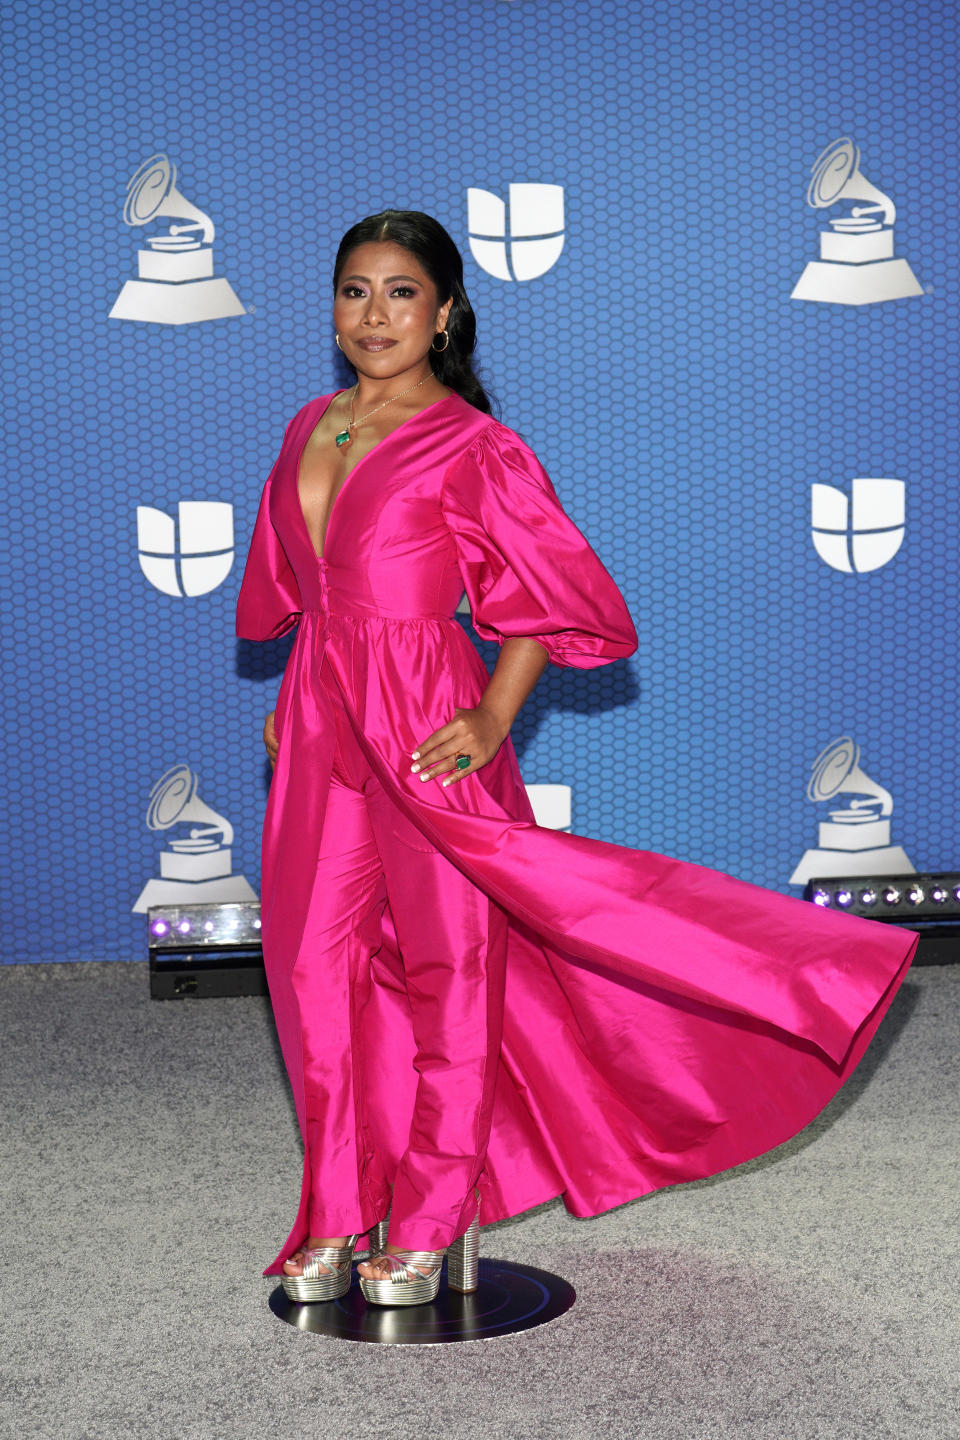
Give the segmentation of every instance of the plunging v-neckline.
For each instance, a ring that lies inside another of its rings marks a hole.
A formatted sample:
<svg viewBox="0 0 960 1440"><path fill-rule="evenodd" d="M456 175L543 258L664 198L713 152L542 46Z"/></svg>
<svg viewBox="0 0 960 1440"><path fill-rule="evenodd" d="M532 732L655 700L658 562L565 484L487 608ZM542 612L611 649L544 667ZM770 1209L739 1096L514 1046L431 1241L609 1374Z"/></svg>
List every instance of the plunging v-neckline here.
<svg viewBox="0 0 960 1440"><path fill-rule="evenodd" d="M302 525L309 545L318 563L324 560L328 535L337 502L352 477L371 455L401 430L431 409L455 397L457 392L453 392L432 402L404 420L380 440L356 462L346 475L333 497L328 511L321 553L317 553L314 547L300 493L300 474L302 459L308 444L334 399L349 387L344 388L331 394L309 430L297 456L294 478L295 497Z"/></svg>

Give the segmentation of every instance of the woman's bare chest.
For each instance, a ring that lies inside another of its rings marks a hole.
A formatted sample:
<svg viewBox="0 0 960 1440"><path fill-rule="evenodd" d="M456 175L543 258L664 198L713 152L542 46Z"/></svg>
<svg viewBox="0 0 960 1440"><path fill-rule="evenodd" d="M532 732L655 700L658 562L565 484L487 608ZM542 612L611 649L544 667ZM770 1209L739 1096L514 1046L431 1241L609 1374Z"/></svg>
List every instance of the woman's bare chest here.
<svg viewBox="0 0 960 1440"><path fill-rule="evenodd" d="M309 438L300 457L297 478L297 490L305 524L316 554L322 555L331 512L338 496L355 467L376 444L376 436L356 436L347 447L338 447L335 439L340 427L325 416Z"/></svg>
<svg viewBox="0 0 960 1440"><path fill-rule="evenodd" d="M441 520L440 491L445 468L468 441L474 424L451 423L461 402L453 394L407 415L383 417L352 428L350 443L337 446L337 438L346 427L350 412L333 403L318 415L319 400L306 409L300 426L291 437L292 460L288 481L281 493L289 496L289 503L281 499L276 519L282 530L286 513L301 542L308 539L314 556L322 561L332 542L339 562L346 558L340 548L348 535L352 557L362 545L407 547L412 529L426 538Z"/></svg>
<svg viewBox="0 0 960 1440"><path fill-rule="evenodd" d="M371 420L359 427L348 426L350 410L335 404L328 407L310 434L300 455L297 473L297 492L306 528L316 555L323 556L331 515L341 492L356 469L403 421L384 416L383 421ZM344 432L350 434L347 443L342 442Z"/></svg>

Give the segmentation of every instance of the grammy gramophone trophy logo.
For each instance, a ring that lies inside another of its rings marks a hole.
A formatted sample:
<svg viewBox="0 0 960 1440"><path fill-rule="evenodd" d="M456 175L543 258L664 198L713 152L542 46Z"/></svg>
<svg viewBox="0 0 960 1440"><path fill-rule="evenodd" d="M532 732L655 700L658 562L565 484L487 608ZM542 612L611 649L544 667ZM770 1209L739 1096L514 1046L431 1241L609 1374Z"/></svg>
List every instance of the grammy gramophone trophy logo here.
<svg viewBox="0 0 960 1440"><path fill-rule="evenodd" d="M903 848L890 843L890 819L893 803L890 793L867 776L859 767L860 749L849 736L843 736L829 744L815 759L806 797L815 802L841 800L828 813L828 819L819 823L818 846L807 850L790 878L789 884L804 885L812 878L819 877L916 873Z"/></svg>
<svg viewBox="0 0 960 1440"><path fill-rule="evenodd" d="M141 227L158 218L168 219L168 229L144 236L144 247L137 251L138 278L126 280L108 318L167 324L186 324L241 315L247 313L226 278L214 276L212 244L216 228L211 218L183 197L176 185L177 170L166 155L158 152L142 164L129 182L123 214L125 224Z"/></svg>
<svg viewBox="0 0 960 1440"><path fill-rule="evenodd" d="M907 261L893 255L893 226L896 215L895 204L864 177L859 168L860 150L849 137L841 137L826 148L814 164L806 202L815 209L842 208L827 219L828 227L820 232L820 259L808 262L790 298L828 303L856 305L917 296L923 293Z"/></svg>
<svg viewBox="0 0 960 1440"><path fill-rule="evenodd" d="M151 830L168 832L166 846L160 853L160 876L151 878L143 888L133 908L133 913L146 913L151 906L172 903L216 902L257 900L257 895L244 877L232 874L232 852L233 828L227 820L204 803L197 795L197 774L183 763L167 770L151 789L145 822Z"/></svg>

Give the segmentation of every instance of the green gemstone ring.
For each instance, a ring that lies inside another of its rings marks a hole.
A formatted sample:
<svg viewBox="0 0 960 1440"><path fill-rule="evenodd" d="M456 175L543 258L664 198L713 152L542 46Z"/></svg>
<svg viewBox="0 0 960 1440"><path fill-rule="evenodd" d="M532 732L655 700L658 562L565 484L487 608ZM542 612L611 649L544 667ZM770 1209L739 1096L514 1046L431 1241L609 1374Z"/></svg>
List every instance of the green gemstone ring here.
<svg viewBox="0 0 960 1440"><path fill-rule="evenodd" d="M456 768L461 769L469 768L471 762L471 758L469 755L459 754L456 759Z"/></svg>

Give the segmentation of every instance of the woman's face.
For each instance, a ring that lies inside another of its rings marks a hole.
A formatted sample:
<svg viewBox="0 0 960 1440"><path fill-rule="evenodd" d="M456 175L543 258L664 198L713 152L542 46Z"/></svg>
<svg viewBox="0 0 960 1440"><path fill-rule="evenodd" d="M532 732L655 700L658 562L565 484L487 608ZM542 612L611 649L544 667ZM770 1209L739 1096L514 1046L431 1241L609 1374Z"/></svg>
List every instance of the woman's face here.
<svg viewBox="0 0 960 1440"><path fill-rule="evenodd" d="M439 303L435 286L414 255L392 241L362 243L347 255L334 300L334 321L344 355L359 372L371 378L389 379L422 365L436 334L444 329L453 299Z"/></svg>

